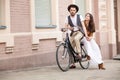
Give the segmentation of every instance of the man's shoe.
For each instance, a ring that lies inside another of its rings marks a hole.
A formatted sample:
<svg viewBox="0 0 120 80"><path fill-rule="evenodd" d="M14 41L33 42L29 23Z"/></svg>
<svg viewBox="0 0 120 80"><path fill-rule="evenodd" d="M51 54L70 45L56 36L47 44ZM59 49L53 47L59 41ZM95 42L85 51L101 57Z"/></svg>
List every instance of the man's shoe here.
<svg viewBox="0 0 120 80"><path fill-rule="evenodd" d="M74 65L72 65L68 68L73 69L77 67Z"/></svg>

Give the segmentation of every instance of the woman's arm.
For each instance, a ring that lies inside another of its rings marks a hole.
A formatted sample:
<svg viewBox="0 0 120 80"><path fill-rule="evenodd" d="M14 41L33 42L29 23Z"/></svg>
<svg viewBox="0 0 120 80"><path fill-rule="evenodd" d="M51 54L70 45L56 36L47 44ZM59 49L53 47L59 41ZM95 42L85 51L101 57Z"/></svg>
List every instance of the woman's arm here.
<svg viewBox="0 0 120 80"><path fill-rule="evenodd" d="M85 26L84 21L82 21L82 25L85 35L86 38L88 39L87 31Z"/></svg>
<svg viewBox="0 0 120 80"><path fill-rule="evenodd" d="M89 39L90 41L93 37L93 33L89 32L88 33Z"/></svg>

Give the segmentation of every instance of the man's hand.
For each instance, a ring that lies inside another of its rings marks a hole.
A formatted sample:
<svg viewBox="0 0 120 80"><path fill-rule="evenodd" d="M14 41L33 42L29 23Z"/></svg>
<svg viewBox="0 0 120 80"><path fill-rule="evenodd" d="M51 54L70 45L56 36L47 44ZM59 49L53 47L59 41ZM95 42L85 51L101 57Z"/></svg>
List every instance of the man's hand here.
<svg viewBox="0 0 120 80"><path fill-rule="evenodd" d="M72 31L74 30L74 27L68 26L68 29Z"/></svg>
<svg viewBox="0 0 120 80"><path fill-rule="evenodd" d="M63 32L66 32L68 30L65 28L61 28L62 33Z"/></svg>

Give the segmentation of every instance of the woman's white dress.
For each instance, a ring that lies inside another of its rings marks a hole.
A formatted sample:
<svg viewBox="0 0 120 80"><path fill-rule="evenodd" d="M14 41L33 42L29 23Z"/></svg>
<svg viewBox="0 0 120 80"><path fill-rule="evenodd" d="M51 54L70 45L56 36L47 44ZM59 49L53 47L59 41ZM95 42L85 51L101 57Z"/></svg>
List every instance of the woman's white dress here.
<svg viewBox="0 0 120 80"><path fill-rule="evenodd" d="M91 65L97 66L99 64L103 63L100 49L98 45L94 39L92 39L89 41L87 41L85 37L82 39L82 41L84 44L86 50L89 56L91 57L90 64Z"/></svg>

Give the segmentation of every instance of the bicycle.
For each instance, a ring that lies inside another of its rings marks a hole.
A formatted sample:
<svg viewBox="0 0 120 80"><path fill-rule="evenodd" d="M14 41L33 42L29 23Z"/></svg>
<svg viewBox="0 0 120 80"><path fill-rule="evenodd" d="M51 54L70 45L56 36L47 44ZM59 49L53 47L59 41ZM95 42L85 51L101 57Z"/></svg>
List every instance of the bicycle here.
<svg viewBox="0 0 120 80"><path fill-rule="evenodd" d="M61 71L62 70L64 72L69 70L69 69L71 62L70 55L72 55L74 59L75 64L76 63L79 62L80 66L84 69L88 69L89 65L89 60L87 58L87 53L84 47L84 44L82 43L80 43L81 51L81 58L83 59L80 59L76 56L77 54L72 47L70 43L68 33L66 33L66 37L64 41L58 45L56 52L56 58L57 64ZM82 39L84 37L83 35Z"/></svg>

